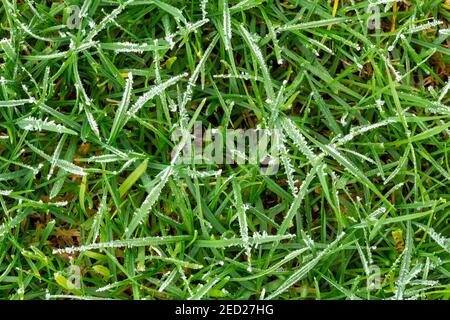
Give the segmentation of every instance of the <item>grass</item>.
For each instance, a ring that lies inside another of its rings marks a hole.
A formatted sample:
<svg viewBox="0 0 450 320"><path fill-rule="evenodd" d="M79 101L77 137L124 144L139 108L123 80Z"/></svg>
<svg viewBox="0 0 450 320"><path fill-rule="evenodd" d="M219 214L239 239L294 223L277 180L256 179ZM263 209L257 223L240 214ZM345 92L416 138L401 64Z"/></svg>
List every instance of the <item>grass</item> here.
<svg viewBox="0 0 450 320"><path fill-rule="evenodd" d="M369 1L286 1L282 0L156 1L26 1L0 0L0 172L0 299L446 299L450 297L449 269L450 155L450 94L449 0L378 1L380 28L368 29ZM243 129L259 127L282 131L280 171L272 175L262 175L257 165L180 164L174 160L181 152L170 137L177 128L190 133L196 120L206 128ZM76 21L68 6L78 4L82 18L77 28L67 28Z"/></svg>

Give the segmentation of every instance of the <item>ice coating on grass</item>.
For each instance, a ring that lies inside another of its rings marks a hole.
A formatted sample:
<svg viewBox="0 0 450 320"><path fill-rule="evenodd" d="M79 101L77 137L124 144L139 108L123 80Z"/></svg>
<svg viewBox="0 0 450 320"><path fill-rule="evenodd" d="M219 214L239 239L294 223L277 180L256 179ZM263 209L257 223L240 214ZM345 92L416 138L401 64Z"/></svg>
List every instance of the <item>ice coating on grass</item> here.
<svg viewBox="0 0 450 320"><path fill-rule="evenodd" d="M387 119L374 124L366 125L358 127L355 127L350 130L350 133L341 138L340 138L336 141L334 145L336 146L340 146L347 143L348 142L352 141L356 136L361 135L369 131L385 126L389 124L398 122L398 120L396 119Z"/></svg>
<svg viewBox="0 0 450 320"><path fill-rule="evenodd" d="M260 49L256 43L257 42L247 30L243 24L241 24L240 27L241 30L252 51L256 57L259 65L262 71L264 78L265 78L264 85L267 96L270 101L275 101L275 94L271 83L269 83L270 75L269 71Z"/></svg>
<svg viewBox="0 0 450 320"><path fill-rule="evenodd" d="M128 119L129 119L141 109L145 104L147 102L164 91L168 87L173 85L179 81L184 77L188 74L187 73L183 73L183 74L176 76L173 77L165 82L164 82L159 85L155 86L140 97L138 99L135 104L131 107L129 111L126 112L127 118Z"/></svg>
<svg viewBox="0 0 450 320"><path fill-rule="evenodd" d="M290 276L267 297L268 300L272 299L276 297L288 289L294 284L300 280L307 275L310 270L327 254L339 243L344 236L346 232L341 232L332 243L328 244L326 248L324 249L314 258L297 270Z"/></svg>
<svg viewBox="0 0 450 320"><path fill-rule="evenodd" d="M201 8L202 15L202 19L205 19L208 13L206 9L207 3L208 5L208 0L201 0L200 8Z"/></svg>
<svg viewBox="0 0 450 320"><path fill-rule="evenodd" d="M446 96L450 89L450 77L448 77L447 82L443 88L442 87L441 93L438 99L438 102L441 103L441 102Z"/></svg>
<svg viewBox="0 0 450 320"><path fill-rule="evenodd" d="M42 119L38 119L31 116L19 121L19 126L20 125L27 131L43 131L41 130L55 131L61 134L66 133L70 131L64 126L60 124L55 123L53 120L49 121L48 118Z"/></svg>
<svg viewBox="0 0 450 320"><path fill-rule="evenodd" d="M28 103L32 104L36 102L35 98L31 97L29 99L11 100L4 101L0 101L0 108L3 107L12 107L21 106Z"/></svg>
<svg viewBox="0 0 450 320"><path fill-rule="evenodd" d="M60 249L54 249L52 254L59 254L63 253L72 254L76 252L80 252L98 249L109 248L124 248L122 247L130 248L144 246L149 246L153 244L158 244L171 243L190 240L192 236L175 236L165 237L157 236L155 237L151 237L137 238L126 240L117 240L105 242L95 243L87 245L78 246L78 247L73 246Z"/></svg>
<svg viewBox="0 0 450 320"><path fill-rule="evenodd" d="M297 148L301 152L311 161L315 161L317 159L317 155L313 151L311 147L308 144L305 138L296 127L296 126L292 120L286 117L285 116L281 122L283 129L284 133L289 137Z"/></svg>
<svg viewBox="0 0 450 320"><path fill-rule="evenodd" d="M417 224L423 231L427 232L430 237L442 248L449 253L450 253L450 239L445 237L437 232L431 227L426 226L422 224Z"/></svg>
<svg viewBox="0 0 450 320"><path fill-rule="evenodd" d="M14 191L12 190L0 190L0 195L4 196L8 196Z"/></svg>
<svg viewBox="0 0 450 320"><path fill-rule="evenodd" d="M407 33L412 34L410 33L415 33L426 30L431 29L442 24L443 24L443 22L438 20L434 20L425 24L415 26L410 28L407 32Z"/></svg>
<svg viewBox="0 0 450 320"><path fill-rule="evenodd" d="M226 50L230 50L231 48L232 29L231 22L231 18L228 5L228 1L224 0L223 3L223 27L225 47Z"/></svg>
<svg viewBox="0 0 450 320"><path fill-rule="evenodd" d="M298 189L296 185L298 182L294 175L295 174L295 170L291 162L291 158L289 156L289 152L285 145L283 141L279 144L280 157L284 167L286 176L288 180L288 184L291 191L294 196L296 196L298 192ZM282 137L282 140L284 140L284 137Z"/></svg>

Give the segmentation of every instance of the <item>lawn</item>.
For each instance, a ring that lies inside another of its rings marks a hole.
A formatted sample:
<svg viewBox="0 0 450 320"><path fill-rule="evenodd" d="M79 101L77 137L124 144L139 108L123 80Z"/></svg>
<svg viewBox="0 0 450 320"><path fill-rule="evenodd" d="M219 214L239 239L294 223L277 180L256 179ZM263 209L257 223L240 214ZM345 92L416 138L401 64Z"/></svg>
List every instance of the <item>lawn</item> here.
<svg viewBox="0 0 450 320"><path fill-rule="evenodd" d="M94 0L76 1L0 0L0 299L121 299L278 299L282 300L391 299L449 300L450 296L450 38L450 1L446 0L304 0L138 0L134 1Z"/></svg>

